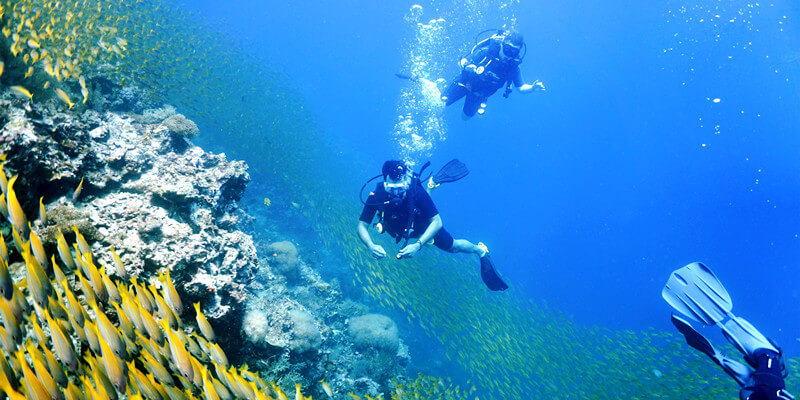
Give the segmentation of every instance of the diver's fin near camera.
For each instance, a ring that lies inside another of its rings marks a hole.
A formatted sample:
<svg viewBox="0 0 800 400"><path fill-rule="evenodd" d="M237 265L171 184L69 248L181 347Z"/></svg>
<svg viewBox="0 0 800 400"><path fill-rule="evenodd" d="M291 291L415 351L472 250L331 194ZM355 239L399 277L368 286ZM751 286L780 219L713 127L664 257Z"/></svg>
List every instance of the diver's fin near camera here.
<svg viewBox="0 0 800 400"><path fill-rule="evenodd" d="M718 279L710 269L701 263L692 263L674 271L662 291L662 296L671 306L682 314L706 325L714 325L726 318L732 309L732 303L729 295Z"/></svg>
<svg viewBox="0 0 800 400"><path fill-rule="evenodd" d="M710 358L742 386L750 375L749 369L743 364L728 357L721 353L712 345L708 339L694 329L689 322L679 316L672 314L671 319L673 324L684 337L687 343L693 348L700 351L705 354Z"/></svg>

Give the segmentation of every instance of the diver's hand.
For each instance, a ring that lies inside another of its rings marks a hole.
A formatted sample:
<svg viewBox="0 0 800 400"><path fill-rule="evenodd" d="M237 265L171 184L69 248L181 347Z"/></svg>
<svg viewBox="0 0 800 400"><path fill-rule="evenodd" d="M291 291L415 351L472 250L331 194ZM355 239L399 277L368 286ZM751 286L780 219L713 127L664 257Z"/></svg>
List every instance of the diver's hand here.
<svg viewBox="0 0 800 400"><path fill-rule="evenodd" d="M407 258L411 257L420 250L422 246L421 242L418 241L406 246L402 249L400 251L397 255L397 259Z"/></svg>
<svg viewBox="0 0 800 400"><path fill-rule="evenodd" d="M370 250L374 258L379 259L386 257L386 253L382 246L374 244L370 246Z"/></svg>
<svg viewBox="0 0 800 400"><path fill-rule="evenodd" d="M542 82L538 80L531 84L524 84L518 88L519 92L524 94L536 91L540 91L542 92L546 90L545 86Z"/></svg>

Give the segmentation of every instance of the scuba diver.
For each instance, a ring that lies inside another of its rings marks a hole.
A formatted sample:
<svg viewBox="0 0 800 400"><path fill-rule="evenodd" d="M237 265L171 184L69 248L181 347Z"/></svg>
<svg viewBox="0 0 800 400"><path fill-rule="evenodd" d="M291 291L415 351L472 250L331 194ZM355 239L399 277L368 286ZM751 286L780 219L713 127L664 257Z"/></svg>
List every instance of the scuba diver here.
<svg viewBox="0 0 800 400"><path fill-rule="evenodd" d="M529 85L524 82L519 66L527 51L522 34L510 29L496 31L493 35L481 41L477 42L468 55L462 58L459 63L461 70L460 74L454 78L441 95L441 99L448 106L465 97L462 118L467 119L477 113L484 114L487 99L499 89L505 85L504 97L508 97L514 85L520 93L529 93L535 91L545 91L545 85L538 80ZM479 36L489 31L485 31L478 34Z"/></svg>
<svg viewBox="0 0 800 400"><path fill-rule="evenodd" d="M762 335L755 327L745 320L732 314L732 304L729 294L711 270L702 263L692 263L673 272L662 292L662 297L676 310L688 318L707 326L719 326L726 339L744 355L744 359L752 369L741 363L724 355L714 348L708 340L693 328L687 320L673 313L671 317L672 322L683 335L689 345L707 355L741 386L739 396L741 400L794 400L793 396L785 390L784 379L786 375L782 351L776 343Z"/></svg>
<svg viewBox="0 0 800 400"><path fill-rule="evenodd" d="M455 159L446 164L437 174L424 179L427 187L423 188L420 176L430 163L426 163L418 173L414 172L412 167L403 161L391 160L383 164L382 173L368 180L361 189L361 200L364 205L357 227L358 236L376 259L383 259L387 254L383 247L373 242L368 229L377 213L379 221L374 225L379 233L387 232L395 239L396 243L402 243L396 257L400 259L410 257L422 249L424 244L432 244L442 250L452 253L474 253L480 258L481 277L491 291L501 291L509 288L497 273L490 258L488 248L482 243L475 244L463 239L453 239L449 232L443 228L441 217L429 194L431 190L443 183L458 181L469 173L464 164ZM363 197L364 188L371 182L382 177L383 181L378 183L365 201Z"/></svg>

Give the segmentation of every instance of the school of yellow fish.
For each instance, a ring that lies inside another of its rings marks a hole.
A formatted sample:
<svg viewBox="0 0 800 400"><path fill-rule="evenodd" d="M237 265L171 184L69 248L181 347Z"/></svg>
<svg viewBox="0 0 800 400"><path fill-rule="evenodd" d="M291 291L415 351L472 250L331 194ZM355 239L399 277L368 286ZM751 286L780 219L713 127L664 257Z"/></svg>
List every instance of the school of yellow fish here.
<svg viewBox="0 0 800 400"><path fill-rule="evenodd" d="M35 0L25 1L2 0L0 4L0 10L2 41L8 45L10 53L8 59L0 63L0 78L4 73L14 93L30 100L41 97L45 99L58 98L70 109L76 104L67 92L81 93L80 102L85 104L89 97L85 74L97 69L99 64L113 65L123 58L127 43L114 26L116 16L112 9L121 7L123 3L87 0L73 1L39 1Z"/></svg>
<svg viewBox="0 0 800 400"><path fill-rule="evenodd" d="M185 310L168 271L159 274L157 287L127 276L126 268L112 247L114 267L96 265L92 248L77 228L73 227L75 241L70 244L63 232L59 232L56 243L43 243L35 230L48 223L46 209L40 200L40 215L32 222L23 211L15 187L17 174L9 179L0 165L0 184L3 193L0 210L9 223L14 245L6 248L4 237L0 233L0 345L4 354L0 359L0 390L11 399L117 399L124 395L129 399L168 400L217 399L288 400L288 396L274 383L267 383L245 366L237 368L230 365L224 352L215 341L215 334L198 303L194 304L195 318L194 325L180 319ZM300 385L296 383L294 400L311 400L302 394ZM324 389L330 397L334 394L323 380ZM24 277L15 281L12 277L24 271ZM55 247L53 254L48 254L47 247Z"/></svg>
<svg viewBox="0 0 800 400"><path fill-rule="evenodd" d="M427 376L419 372L415 379L406 381L402 381L397 379L392 380L393 390L390 395L392 400L444 400L479 399L474 393L478 389L474 386L463 390L459 385L453 383L451 379L445 379Z"/></svg>

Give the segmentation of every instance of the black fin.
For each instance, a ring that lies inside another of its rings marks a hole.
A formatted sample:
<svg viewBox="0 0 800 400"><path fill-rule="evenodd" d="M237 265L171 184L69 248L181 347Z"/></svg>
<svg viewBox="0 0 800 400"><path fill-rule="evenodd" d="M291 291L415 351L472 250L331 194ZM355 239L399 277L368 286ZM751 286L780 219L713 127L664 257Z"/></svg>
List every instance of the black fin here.
<svg viewBox="0 0 800 400"><path fill-rule="evenodd" d="M416 76L403 74L397 73L394 75L401 79L408 80L414 82L418 81L418 78Z"/></svg>
<svg viewBox="0 0 800 400"><path fill-rule="evenodd" d="M671 314L671 320L673 324L683 335L690 346L704 353L717 362L716 356L717 352L711 343L691 326L686 320L674 314Z"/></svg>
<svg viewBox="0 0 800 400"><path fill-rule="evenodd" d="M457 181L468 175L469 171L465 165L457 159L453 159L442 167L433 177L433 182L438 185L439 184Z"/></svg>
<svg viewBox="0 0 800 400"><path fill-rule="evenodd" d="M480 257L481 275L484 282L490 290L495 291L502 291L508 289L508 286L497 273L491 260L488 254L481 258Z"/></svg>

